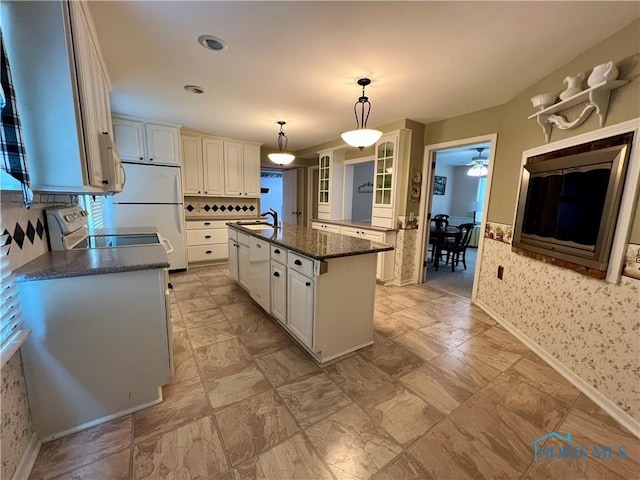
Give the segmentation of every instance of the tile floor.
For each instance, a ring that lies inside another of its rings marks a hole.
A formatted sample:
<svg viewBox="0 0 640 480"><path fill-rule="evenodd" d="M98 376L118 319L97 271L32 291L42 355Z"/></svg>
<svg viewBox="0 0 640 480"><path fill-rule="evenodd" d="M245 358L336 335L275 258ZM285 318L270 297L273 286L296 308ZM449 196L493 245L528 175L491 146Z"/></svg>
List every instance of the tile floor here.
<svg viewBox="0 0 640 480"><path fill-rule="evenodd" d="M225 266L191 268L188 273L173 275L172 312L176 372L171 384L163 388L165 402L145 410L43 445L31 475L32 479L116 480L137 479L327 479L348 480L502 478L508 479L575 478L639 478L640 441L623 430L612 419L494 321L467 300L426 286L377 287L374 345L321 369L228 278ZM544 459L534 462L532 441L554 430L564 435L569 432L579 445L625 445L627 459Z"/></svg>

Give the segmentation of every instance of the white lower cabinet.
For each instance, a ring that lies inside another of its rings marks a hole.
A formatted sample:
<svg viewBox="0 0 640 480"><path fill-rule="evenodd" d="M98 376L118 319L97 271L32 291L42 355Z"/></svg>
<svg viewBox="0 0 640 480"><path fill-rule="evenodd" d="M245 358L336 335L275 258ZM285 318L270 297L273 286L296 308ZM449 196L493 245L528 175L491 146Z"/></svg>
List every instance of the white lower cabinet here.
<svg viewBox="0 0 640 480"><path fill-rule="evenodd" d="M270 244L263 240L258 239L254 237L250 237L249 257L249 288L250 296L267 312L271 311L270 300L271 285L270 270Z"/></svg>
<svg viewBox="0 0 640 480"><path fill-rule="evenodd" d="M250 252L248 242L248 236L243 234L238 234L238 263L238 281L242 287L244 287L248 292L250 289ZM242 242L246 240L246 244Z"/></svg>
<svg viewBox="0 0 640 480"><path fill-rule="evenodd" d="M303 344L309 348L313 348L314 303L315 292L314 285L314 280L290 268L288 269L288 290L287 313L287 325L289 329Z"/></svg>
<svg viewBox="0 0 640 480"><path fill-rule="evenodd" d="M228 258L228 238L226 221L202 220L188 220L186 224L187 256L189 263L225 260Z"/></svg>
<svg viewBox="0 0 640 480"><path fill-rule="evenodd" d="M228 241L228 258L229 268L230 274L233 280L238 281L239 279L238 271L239 269L238 259L239 255L239 245L235 239L229 238Z"/></svg>
<svg viewBox="0 0 640 480"><path fill-rule="evenodd" d="M272 316L282 323L287 323L287 267L274 260L271 260L271 312Z"/></svg>

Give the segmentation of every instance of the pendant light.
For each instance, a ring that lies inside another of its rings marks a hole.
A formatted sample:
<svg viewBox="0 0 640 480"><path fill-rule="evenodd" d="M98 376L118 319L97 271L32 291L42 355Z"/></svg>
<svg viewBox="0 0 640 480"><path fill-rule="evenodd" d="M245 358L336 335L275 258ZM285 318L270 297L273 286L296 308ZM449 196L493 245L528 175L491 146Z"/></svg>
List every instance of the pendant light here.
<svg viewBox="0 0 640 480"><path fill-rule="evenodd" d="M288 142L287 138L283 131L283 126L287 123L284 121L280 121L276 122L280 125L280 130L277 141L278 147L278 153L269 153L268 158L273 162L277 164L284 165L290 164L295 158L293 154L285 152Z"/></svg>
<svg viewBox="0 0 640 480"><path fill-rule="evenodd" d="M354 106L354 112L356 119L357 129L342 133L341 137L348 145L359 148L361 150L365 147L372 145L381 137L382 131L371 129L367 129L367 122L371 108L371 104L365 94L365 87L371 83L371 80L367 78L358 79L358 85L362 86L362 94ZM360 106L360 118L358 118L358 106Z"/></svg>
<svg viewBox="0 0 640 480"><path fill-rule="evenodd" d="M467 172L467 176L478 177L483 177L487 176L488 172L487 165L486 167L487 157L482 157L482 152L485 148L477 148L478 155L472 158L469 169Z"/></svg>

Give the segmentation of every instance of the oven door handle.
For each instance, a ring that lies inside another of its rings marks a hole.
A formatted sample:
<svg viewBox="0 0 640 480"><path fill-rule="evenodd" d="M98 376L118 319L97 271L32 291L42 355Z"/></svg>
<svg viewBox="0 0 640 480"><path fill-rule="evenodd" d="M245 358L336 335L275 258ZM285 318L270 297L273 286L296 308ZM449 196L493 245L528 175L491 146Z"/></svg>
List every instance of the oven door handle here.
<svg viewBox="0 0 640 480"><path fill-rule="evenodd" d="M160 236L159 237L159 238L161 242L164 246L167 254L170 254L174 252L174 249L172 245L169 240Z"/></svg>

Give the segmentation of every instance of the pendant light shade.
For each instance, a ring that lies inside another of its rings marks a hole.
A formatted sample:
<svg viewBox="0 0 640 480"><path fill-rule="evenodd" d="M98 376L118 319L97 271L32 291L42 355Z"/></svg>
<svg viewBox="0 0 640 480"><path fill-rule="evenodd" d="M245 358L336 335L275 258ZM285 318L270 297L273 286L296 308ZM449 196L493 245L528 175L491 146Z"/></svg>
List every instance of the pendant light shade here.
<svg viewBox="0 0 640 480"><path fill-rule="evenodd" d="M358 85L362 86L362 95L354 105L354 112L356 119L356 129L342 133L341 137L348 145L362 149L374 144L382 135L382 131L371 129L367 129L367 122L371 109L371 105L368 99L365 95L365 87L371 83L371 80L367 78L358 79ZM358 115L360 112L360 118Z"/></svg>
<svg viewBox="0 0 640 480"><path fill-rule="evenodd" d="M273 162L277 164L284 165L289 164L296 158L293 154L285 152L288 142L287 138L283 131L283 126L287 122L281 121L276 122L280 125L280 130L277 141L278 145L278 152L268 154L268 158Z"/></svg>

